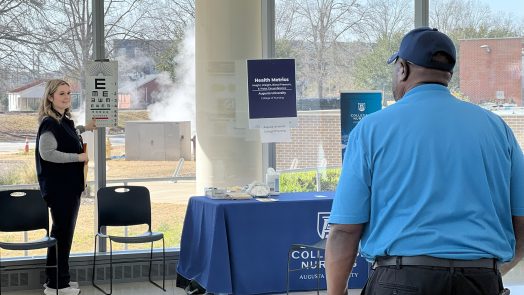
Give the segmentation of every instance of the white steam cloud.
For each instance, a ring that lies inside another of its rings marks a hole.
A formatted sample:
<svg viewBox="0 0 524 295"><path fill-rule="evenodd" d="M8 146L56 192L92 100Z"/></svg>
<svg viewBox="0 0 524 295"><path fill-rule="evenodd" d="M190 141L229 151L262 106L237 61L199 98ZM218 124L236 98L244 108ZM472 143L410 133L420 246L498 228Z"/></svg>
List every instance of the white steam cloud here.
<svg viewBox="0 0 524 295"><path fill-rule="evenodd" d="M178 79L173 84L167 73L163 73L157 80L160 87L163 91L159 93L157 97L158 101L148 107L151 120L156 121L191 121L191 125L192 133L195 134L195 35L194 28L190 27L185 33L185 36L178 54L175 58L177 66L176 70Z"/></svg>

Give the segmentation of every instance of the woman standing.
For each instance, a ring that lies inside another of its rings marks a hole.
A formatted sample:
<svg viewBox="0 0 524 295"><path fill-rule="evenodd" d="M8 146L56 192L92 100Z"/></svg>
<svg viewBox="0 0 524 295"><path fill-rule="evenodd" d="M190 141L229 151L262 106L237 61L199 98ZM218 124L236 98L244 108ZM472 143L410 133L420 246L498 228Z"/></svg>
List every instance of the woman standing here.
<svg viewBox="0 0 524 295"><path fill-rule="evenodd" d="M54 265L58 263L59 268L58 283L56 287L56 272L48 267L46 271L47 279L44 294L56 294L56 288L60 289L59 294L76 295L80 293L77 282L70 282L69 263L69 256L80 203L80 197L84 189L84 180L83 167L88 158L87 154L83 152L83 144L80 133L86 130L94 130L96 126L94 120L84 127L80 126L75 127L71 117L70 109L71 105L71 91L70 86L65 80L55 79L47 82L43 98L39 110L39 126L35 156L37 173L41 193L50 210L53 223L50 235L57 239L58 255L58 262L54 247L47 250L47 265Z"/></svg>

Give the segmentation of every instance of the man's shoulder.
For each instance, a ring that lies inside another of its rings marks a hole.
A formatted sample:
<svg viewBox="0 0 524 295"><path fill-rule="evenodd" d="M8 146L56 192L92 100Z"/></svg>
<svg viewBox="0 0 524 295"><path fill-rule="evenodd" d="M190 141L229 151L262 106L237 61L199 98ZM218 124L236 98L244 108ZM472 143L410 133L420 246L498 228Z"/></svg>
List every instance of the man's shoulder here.
<svg viewBox="0 0 524 295"><path fill-rule="evenodd" d="M497 114L478 105L474 104L470 102L464 101L457 99L458 102L461 106L462 110L465 110L472 114L476 114L476 115L484 117L496 122L500 123L504 123L504 120Z"/></svg>

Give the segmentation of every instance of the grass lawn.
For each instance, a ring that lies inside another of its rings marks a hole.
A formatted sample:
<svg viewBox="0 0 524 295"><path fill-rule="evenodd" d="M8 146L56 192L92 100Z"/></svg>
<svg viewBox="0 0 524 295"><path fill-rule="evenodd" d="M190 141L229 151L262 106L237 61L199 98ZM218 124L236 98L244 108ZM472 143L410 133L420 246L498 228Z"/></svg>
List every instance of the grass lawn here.
<svg viewBox="0 0 524 295"><path fill-rule="evenodd" d="M23 141L26 136L30 138L35 138L38 128L37 113L18 113L15 112L11 113L0 113L0 141ZM120 110L119 112L118 127L108 129L110 133L121 133L125 127L126 121L145 120L149 120L149 115L147 110ZM73 113L73 119L78 125L79 120L76 113Z"/></svg>

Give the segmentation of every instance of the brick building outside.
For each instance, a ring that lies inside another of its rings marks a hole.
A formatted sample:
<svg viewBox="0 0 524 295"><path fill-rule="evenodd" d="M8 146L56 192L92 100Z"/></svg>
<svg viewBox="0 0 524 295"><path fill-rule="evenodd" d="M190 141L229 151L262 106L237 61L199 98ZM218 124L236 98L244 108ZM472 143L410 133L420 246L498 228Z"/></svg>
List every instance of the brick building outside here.
<svg viewBox="0 0 524 295"><path fill-rule="evenodd" d="M524 38L497 38L475 39L459 40L459 69L460 91L469 98L471 102L478 104L487 103L494 103L498 105L505 104L515 104L518 106L523 106L523 88L524 70L523 66L524 60Z"/></svg>
<svg viewBox="0 0 524 295"><path fill-rule="evenodd" d="M292 141L288 143L276 143L276 154L277 170L287 170L293 168L303 169L308 168L313 169L328 166L341 166L341 145L340 110L327 110L323 111L306 111L298 112L298 128L291 128L291 133ZM521 113L512 111L501 111L496 112L512 129L520 145L524 148L524 112Z"/></svg>
<svg viewBox="0 0 524 295"><path fill-rule="evenodd" d="M524 89L524 37L518 38L496 38L459 40L459 47L458 69L460 88L460 92L469 98L471 103L478 104L490 103L498 105L514 105L518 107L500 108L495 111L512 129L522 147L524 147ZM341 166L340 110L298 111L298 127L291 130L292 141L288 143L277 143L276 148L277 170L316 168L330 166Z"/></svg>

